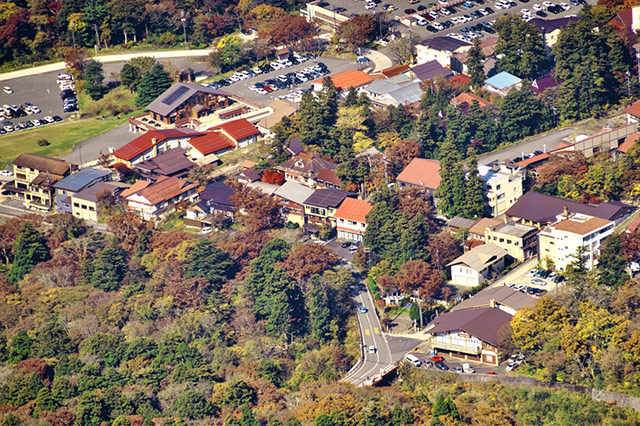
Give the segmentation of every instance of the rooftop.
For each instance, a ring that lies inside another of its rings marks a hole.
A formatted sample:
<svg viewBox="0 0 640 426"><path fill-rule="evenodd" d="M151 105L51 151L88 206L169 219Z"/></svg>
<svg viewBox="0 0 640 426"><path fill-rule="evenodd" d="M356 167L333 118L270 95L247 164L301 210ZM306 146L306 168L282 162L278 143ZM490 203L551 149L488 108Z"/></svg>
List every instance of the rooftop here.
<svg viewBox="0 0 640 426"><path fill-rule="evenodd" d="M215 131L207 132L207 133L189 140L188 142L191 146L202 154L207 155L231 148L234 148L236 145L234 141L230 139L221 132Z"/></svg>
<svg viewBox="0 0 640 426"><path fill-rule="evenodd" d="M492 243L488 243L475 247L449 263L447 267L459 264L463 264L475 270L480 271L484 269L502 258L508 255L506 250Z"/></svg>
<svg viewBox="0 0 640 426"><path fill-rule="evenodd" d="M570 23L578 20L578 16L569 16L555 19L547 19L535 18L528 21L528 23L536 25L539 32L543 33L549 33L553 31L558 29L562 30Z"/></svg>
<svg viewBox="0 0 640 426"><path fill-rule="evenodd" d="M188 99L200 92L228 97L230 95L225 92L208 87L187 83L176 83L169 88L148 105L146 109L166 117Z"/></svg>
<svg viewBox="0 0 640 426"><path fill-rule="evenodd" d="M92 202L98 202L98 195L106 191L112 193L119 188L111 183L105 182L97 182L97 183L84 189L72 196L72 198L76 199L80 199Z"/></svg>
<svg viewBox="0 0 640 426"><path fill-rule="evenodd" d="M461 47L468 47L472 46L472 43L466 41L451 37L447 36L442 36L438 37L435 37L424 40L418 44L431 48L435 50L444 51L454 52Z"/></svg>
<svg viewBox="0 0 640 426"><path fill-rule="evenodd" d="M174 148L161 153L157 156L139 163L135 164L135 169L136 168L144 172L160 175L169 176L189 169L196 165L185 156L185 150L181 148Z"/></svg>
<svg viewBox="0 0 640 426"><path fill-rule="evenodd" d="M232 138L236 141L240 141L247 138L261 134L261 132L247 120L243 118L231 121L216 126L208 130L221 129L226 133Z"/></svg>
<svg viewBox="0 0 640 426"><path fill-rule="evenodd" d="M418 78L423 81L430 80L437 76L441 76L446 78L454 74L450 70L444 67L436 60L432 60L423 64L418 65L410 69L416 76Z"/></svg>
<svg viewBox="0 0 640 426"><path fill-rule="evenodd" d="M303 204L308 205L327 208L331 207L336 209L350 193L349 193L335 189L323 188L321 189L317 189L305 200Z"/></svg>
<svg viewBox="0 0 640 426"><path fill-rule="evenodd" d="M357 222L366 223L366 215L372 209L372 204L364 200L352 198L345 198L344 200L336 212L334 217Z"/></svg>
<svg viewBox="0 0 640 426"><path fill-rule="evenodd" d="M473 336L494 346L498 345L498 335L502 327L509 323L512 319L511 315L497 308L485 307L478 307L453 311L442 314L430 322L428 326L431 325L435 326L427 331L431 334L458 331L463 331Z"/></svg>
<svg viewBox="0 0 640 426"><path fill-rule="evenodd" d="M450 103L455 106L463 104L471 105L474 101L478 102L479 106L484 108L492 104L491 103L483 99L472 93L468 92L464 92L451 99Z"/></svg>
<svg viewBox="0 0 640 426"><path fill-rule="evenodd" d="M371 93L375 95L383 95L400 88L400 86L388 80L384 79L376 79L365 87L364 89Z"/></svg>
<svg viewBox="0 0 640 426"><path fill-rule="evenodd" d="M494 232L521 238L532 232L536 232L537 228L519 223L519 222L510 221L505 223L503 222L499 224L491 227Z"/></svg>
<svg viewBox="0 0 640 426"><path fill-rule="evenodd" d="M370 75L362 71L354 70L348 70L343 72L336 74L330 76L335 86L338 91L346 90L352 87L356 88L370 83L374 80ZM323 80L321 79L312 82L315 84L321 84Z"/></svg>
<svg viewBox="0 0 640 426"><path fill-rule="evenodd" d="M494 87L499 90L502 90L514 86L522 81L521 79L505 71L503 71L486 80L485 79L485 83Z"/></svg>
<svg viewBox="0 0 640 426"><path fill-rule="evenodd" d="M634 132L627 136L627 137L623 143L618 146L617 151L624 153L627 153L630 148L637 142L640 137L639 133Z"/></svg>
<svg viewBox="0 0 640 426"><path fill-rule="evenodd" d="M638 101L628 107L624 110L624 112L631 115L635 117L640 117L640 101Z"/></svg>
<svg viewBox="0 0 640 426"><path fill-rule="evenodd" d="M409 70L409 66L407 65L397 65L381 70L381 74L388 78L401 74Z"/></svg>
<svg viewBox="0 0 640 426"><path fill-rule="evenodd" d="M286 181L285 183L275 190L274 194L286 200L292 201L297 204L301 205L313 194L314 190L308 187L298 183L291 181Z"/></svg>
<svg viewBox="0 0 640 426"><path fill-rule="evenodd" d="M496 226L504 222L503 220L498 218L480 218L469 228L469 232L472 234L480 235L484 237L486 228L490 226Z"/></svg>
<svg viewBox="0 0 640 426"><path fill-rule="evenodd" d="M449 220L448 225L451 228L458 228L456 229L464 228L469 229L476 221L458 216L454 216L453 218Z"/></svg>
<svg viewBox="0 0 640 426"><path fill-rule="evenodd" d="M535 94L539 94L543 92L547 89L558 86L563 81L557 81L555 77L550 75L545 77L539 78L533 81L531 85L531 89Z"/></svg>
<svg viewBox="0 0 640 426"><path fill-rule="evenodd" d="M464 309L482 307L490 307L492 299L497 303L513 309L518 310L524 307L532 307L536 304L537 299L525 293L513 289L505 285L498 286L486 288L474 295L454 306L450 311L458 311Z"/></svg>
<svg viewBox="0 0 640 426"><path fill-rule="evenodd" d="M153 147L153 145L166 139L188 138L202 135L205 133L186 128L178 128L174 129L150 130L140 136L129 143L116 150L113 154L116 157L126 161L129 161L140 155Z"/></svg>
<svg viewBox="0 0 640 426"><path fill-rule="evenodd" d="M409 105L414 103L419 102L424 92L423 91L419 83L410 84L404 85L386 94L386 96L397 103L401 105Z"/></svg>
<svg viewBox="0 0 640 426"><path fill-rule="evenodd" d="M574 214L569 217L551 225L554 229L580 235L587 235L599 229L612 223L611 221L582 214Z"/></svg>
<svg viewBox="0 0 640 426"><path fill-rule="evenodd" d="M440 166L437 160L418 158L414 158L398 176L396 180L415 185L423 186L435 190L439 185L441 178L439 174Z"/></svg>
<svg viewBox="0 0 640 426"><path fill-rule="evenodd" d="M111 174L111 172L92 168L87 168L81 170L66 177L53 186L56 187L54 188L67 190L75 192L80 191L88 185L97 180L105 178Z"/></svg>
<svg viewBox="0 0 640 426"><path fill-rule="evenodd" d="M308 174L314 176L318 174L321 170L326 169L335 170L337 166L333 163L318 156L300 152L297 156L290 159L279 165L277 168L283 170L289 170L297 173Z"/></svg>
<svg viewBox="0 0 640 426"><path fill-rule="evenodd" d="M175 177L170 177L165 179L159 180L155 183L141 190L139 194L147 200L153 205L155 205L172 199L191 189L195 189L197 185Z"/></svg>
<svg viewBox="0 0 640 426"><path fill-rule="evenodd" d="M20 167L25 167L40 171L48 172L52 174L63 176L68 173L73 166L72 164L65 161L54 158L32 153L22 153L11 163L14 165Z"/></svg>

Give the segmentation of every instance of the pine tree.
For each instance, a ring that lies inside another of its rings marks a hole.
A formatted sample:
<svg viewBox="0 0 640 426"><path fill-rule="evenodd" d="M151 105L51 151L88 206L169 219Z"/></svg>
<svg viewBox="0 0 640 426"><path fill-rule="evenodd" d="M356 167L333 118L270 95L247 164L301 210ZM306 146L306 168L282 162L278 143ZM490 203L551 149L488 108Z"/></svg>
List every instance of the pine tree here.
<svg viewBox="0 0 640 426"><path fill-rule="evenodd" d="M309 314L312 336L322 342L326 341L330 336L331 312L326 290L323 286L318 276L314 276L311 280L311 290L306 296L306 303Z"/></svg>
<svg viewBox="0 0 640 426"><path fill-rule="evenodd" d="M172 82L168 72L166 72L163 66L159 63L155 63L150 71L143 76L138 86L138 94L136 100L136 106L145 106L150 103L171 86Z"/></svg>
<svg viewBox="0 0 640 426"><path fill-rule="evenodd" d="M467 160L468 171L465 184L466 192L464 214L461 216L471 219L475 219L483 217L487 206L483 186L483 180L479 173L477 159L474 150L471 150Z"/></svg>
<svg viewBox="0 0 640 426"><path fill-rule="evenodd" d="M289 139L293 133L293 129L290 117L284 116L273 128L272 130L274 134L270 149L271 158L276 165L278 165L287 160L289 153L287 150Z"/></svg>
<svg viewBox="0 0 640 426"><path fill-rule="evenodd" d="M358 106L359 104L357 89L353 87L351 87L348 92L343 102L343 106L349 107Z"/></svg>
<svg viewBox="0 0 640 426"><path fill-rule="evenodd" d="M309 145L321 146L327 134L323 121L323 116L320 110L320 103L313 93L309 91L303 94L299 109L297 116L298 120L298 125L302 144L306 146Z"/></svg>
<svg viewBox="0 0 640 426"><path fill-rule="evenodd" d="M443 142L445 136L442 124L435 110L430 108L420 115L419 119L414 123L414 130L417 134L419 138L419 142L421 150L421 157L426 158L437 158L439 145Z"/></svg>
<svg viewBox="0 0 640 426"><path fill-rule="evenodd" d="M106 291L113 291L119 288L127 268L126 259L126 254L117 241L113 241L98 253L88 269L89 274L88 278L92 285Z"/></svg>
<svg viewBox="0 0 640 426"><path fill-rule="evenodd" d="M102 84L104 77L102 63L91 59L86 66L84 80L85 78L84 88L86 92L94 101L102 98L107 93L108 89L105 85Z"/></svg>
<svg viewBox="0 0 640 426"><path fill-rule="evenodd" d="M618 234L613 234L605 240L598 263L599 278L598 283L611 288L619 287L629 280L629 276L626 271L627 262L623 256L621 256L622 250L622 246L620 238Z"/></svg>
<svg viewBox="0 0 640 426"><path fill-rule="evenodd" d="M481 47L480 38L475 38L473 41L473 46L468 52L467 67L469 76L470 76L472 88L477 89L482 87L485 79L484 68L485 55L484 54Z"/></svg>
<svg viewBox="0 0 640 426"><path fill-rule="evenodd" d="M141 78L138 68L137 68L129 63L125 63L120 72L120 80L122 85L126 88L132 93L136 90Z"/></svg>
<svg viewBox="0 0 640 426"><path fill-rule="evenodd" d="M451 217L463 214L466 203L465 200L465 178L459 154L450 141L446 141L441 148L440 172L441 182L436 190L435 195L438 200L438 207L446 216Z"/></svg>
<svg viewBox="0 0 640 426"><path fill-rule="evenodd" d="M214 290L219 290L227 279L234 276L236 269L236 264L229 256L229 254L214 246L210 240L203 239L199 241L188 258L185 269L185 278L204 278L208 280Z"/></svg>
<svg viewBox="0 0 640 426"><path fill-rule="evenodd" d="M48 260L51 257L43 234L37 230L31 222L26 222L23 226L16 240L14 260L10 271L8 275L8 280L10 284L15 284L19 281L28 273L40 262Z"/></svg>

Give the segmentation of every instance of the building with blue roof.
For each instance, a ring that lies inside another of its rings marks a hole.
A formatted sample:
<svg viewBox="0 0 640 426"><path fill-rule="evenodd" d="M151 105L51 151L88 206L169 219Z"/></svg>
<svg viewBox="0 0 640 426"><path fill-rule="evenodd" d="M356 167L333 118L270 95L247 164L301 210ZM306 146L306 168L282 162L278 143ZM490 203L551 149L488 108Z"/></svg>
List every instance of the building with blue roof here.
<svg viewBox="0 0 640 426"><path fill-rule="evenodd" d="M522 86L522 79L519 78L507 72L503 71L488 79L485 82L485 87L489 92L498 94L501 96L505 96L510 90L514 88L520 90Z"/></svg>
<svg viewBox="0 0 640 426"><path fill-rule="evenodd" d="M98 182L102 182L110 180L111 172L92 168L88 168L81 170L66 177L55 184L54 187L56 191L56 208L59 213L72 213L71 197L84 189Z"/></svg>

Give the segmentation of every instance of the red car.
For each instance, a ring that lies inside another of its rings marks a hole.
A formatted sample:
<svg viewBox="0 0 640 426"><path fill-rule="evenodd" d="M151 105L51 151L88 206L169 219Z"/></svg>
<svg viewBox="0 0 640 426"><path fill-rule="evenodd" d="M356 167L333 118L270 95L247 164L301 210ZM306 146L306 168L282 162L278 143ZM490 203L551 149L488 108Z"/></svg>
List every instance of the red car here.
<svg viewBox="0 0 640 426"><path fill-rule="evenodd" d="M497 375L497 373L493 371L490 371L486 373L489 375Z"/></svg>
<svg viewBox="0 0 640 426"><path fill-rule="evenodd" d="M435 362L443 362L444 360L445 359L441 356L438 355L431 357L431 360Z"/></svg>

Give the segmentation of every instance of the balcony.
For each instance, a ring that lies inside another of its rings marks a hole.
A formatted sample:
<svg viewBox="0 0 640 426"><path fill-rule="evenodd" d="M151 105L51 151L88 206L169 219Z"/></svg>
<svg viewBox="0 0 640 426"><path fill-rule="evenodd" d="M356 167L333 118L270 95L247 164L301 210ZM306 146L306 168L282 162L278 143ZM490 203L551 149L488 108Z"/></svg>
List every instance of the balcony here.
<svg viewBox="0 0 640 426"><path fill-rule="evenodd" d="M432 339L431 345L432 347L449 351L456 352L464 353L474 355L480 355L482 349L480 345L475 348L447 343L440 342Z"/></svg>

